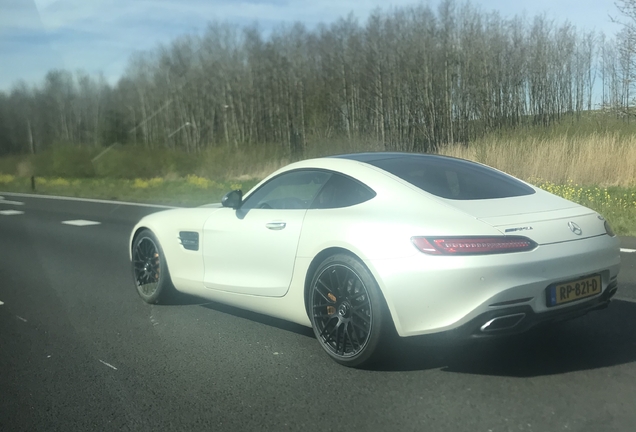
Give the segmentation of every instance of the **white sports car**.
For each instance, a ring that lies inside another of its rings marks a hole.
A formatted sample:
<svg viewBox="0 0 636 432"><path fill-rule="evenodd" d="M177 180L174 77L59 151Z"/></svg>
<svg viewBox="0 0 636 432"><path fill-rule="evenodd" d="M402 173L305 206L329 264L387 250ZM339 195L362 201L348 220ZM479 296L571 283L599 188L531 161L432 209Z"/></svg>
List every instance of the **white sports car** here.
<svg viewBox="0 0 636 432"><path fill-rule="evenodd" d="M484 165L459 159L433 155L377 152L327 157L294 163L276 171L243 196L240 189L227 193L220 204L159 212L143 218L133 229L129 246L134 279L140 297L151 304L163 301L175 290L312 327L321 346L337 363L357 367L371 360L380 350L382 336L395 330L400 337L431 335L449 340L519 333L539 324L548 324L606 307L616 291L620 263L619 242L603 217L594 211L551 194Z"/></svg>

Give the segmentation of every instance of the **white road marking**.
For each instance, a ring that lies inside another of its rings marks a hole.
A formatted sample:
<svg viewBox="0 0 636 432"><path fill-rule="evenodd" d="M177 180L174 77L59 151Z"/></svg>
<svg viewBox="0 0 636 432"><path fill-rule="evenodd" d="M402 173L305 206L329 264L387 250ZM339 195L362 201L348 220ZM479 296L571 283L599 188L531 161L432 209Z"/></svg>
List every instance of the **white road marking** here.
<svg viewBox="0 0 636 432"><path fill-rule="evenodd" d="M1 201L0 199L0 204L16 205L20 206L25 204L23 202L13 201L2 199Z"/></svg>
<svg viewBox="0 0 636 432"><path fill-rule="evenodd" d="M2 192L9 196L35 198L57 200L64 200L73 201L88 202L109 204L124 205L143 207L172 209L173 208L181 208L181 207L161 205L138 203L119 201L110 200L94 199L84 198L70 197L47 195L30 194L20 193L10 193Z"/></svg>
<svg viewBox="0 0 636 432"><path fill-rule="evenodd" d="M1 301L0 300L0 305L3 305L5 303Z"/></svg>
<svg viewBox="0 0 636 432"><path fill-rule="evenodd" d="M110 364L105 362L100 359L98 359L101 363L115 370L117 370L117 368Z"/></svg>
<svg viewBox="0 0 636 432"><path fill-rule="evenodd" d="M4 211L0 211L0 215L7 215L5 216L13 215L24 214L24 212L23 211L11 210L2 210Z"/></svg>
<svg viewBox="0 0 636 432"><path fill-rule="evenodd" d="M17 315L16 316L17 318L24 322L28 322L27 320Z"/></svg>
<svg viewBox="0 0 636 432"><path fill-rule="evenodd" d="M622 248L621 247L620 252L627 253L636 253L636 249L628 249Z"/></svg>
<svg viewBox="0 0 636 432"><path fill-rule="evenodd" d="M98 225L102 223L100 222L86 220L83 220L79 219L81 220L75 220L63 221L62 223L64 224L76 226L85 226Z"/></svg>

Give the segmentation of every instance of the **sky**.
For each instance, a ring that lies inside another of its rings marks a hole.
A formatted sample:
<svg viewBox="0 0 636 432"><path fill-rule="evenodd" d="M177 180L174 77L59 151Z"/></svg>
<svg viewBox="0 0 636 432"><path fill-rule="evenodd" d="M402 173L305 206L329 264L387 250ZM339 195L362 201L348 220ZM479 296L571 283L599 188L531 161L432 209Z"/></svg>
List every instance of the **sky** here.
<svg viewBox="0 0 636 432"><path fill-rule="evenodd" d="M330 23L351 13L362 23L377 8L384 10L423 3L436 7L438 0L110 0L0 0L0 91L9 91L20 79L29 85L39 85L47 72L52 69L81 70L90 74L102 74L113 85L125 70L129 56L136 51L150 50L162 43L168 43L177 36L190 33L202 34L209 21L229 22L242 26L258 22L259 28L266 32L282 24L301 22L311 29L320 23ZM504 17L522 16L531 17L542 13L559 23L568 21L579 29L600 31L611 37L621 28L608 17L619 15L613 0L470 0L471 4L480 8L483 12L498 11Z"/></svg>

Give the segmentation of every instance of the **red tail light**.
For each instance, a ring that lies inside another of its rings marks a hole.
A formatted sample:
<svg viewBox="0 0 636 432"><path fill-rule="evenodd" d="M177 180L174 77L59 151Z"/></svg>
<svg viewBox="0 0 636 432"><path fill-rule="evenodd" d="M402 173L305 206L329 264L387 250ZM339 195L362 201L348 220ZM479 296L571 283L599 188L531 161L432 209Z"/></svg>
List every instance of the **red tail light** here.
<svg viewBox="0 0 636 432"><path fill-rule="evenodd" d="M497 237L412 237L411 241L422 253L437 255L471 255L488 254L509 253L527 251L534 249L538 244L525 237L515 236L500 236Z"/></svg>

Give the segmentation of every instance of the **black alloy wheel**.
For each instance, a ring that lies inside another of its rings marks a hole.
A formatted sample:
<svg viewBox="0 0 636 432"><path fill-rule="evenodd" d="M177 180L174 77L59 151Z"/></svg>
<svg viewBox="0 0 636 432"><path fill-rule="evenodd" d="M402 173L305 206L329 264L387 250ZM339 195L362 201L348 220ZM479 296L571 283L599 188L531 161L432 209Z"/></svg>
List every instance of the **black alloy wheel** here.
<svg viewBox="0 0 636 432"><path fill-rule="evenodd" d="M154 234L148 230L144 230L137 237L134 242L132 252L132 265L133 275L137 291L142 299L148 303L159 303L166 299L168 293L171 287L170 279L165 259L158 240Z"/></svg>
<svg viewBox="0 0 636 432"><path fill-rule="evenodd" d="M309 297L309 311L314 332L323 349L335 360L343 365L355 367L364 365L373 358L385 324L384 306L379 288L367 269L356 259L348 255L334 255L323 262L316 272L310 286Z"/></svg>

